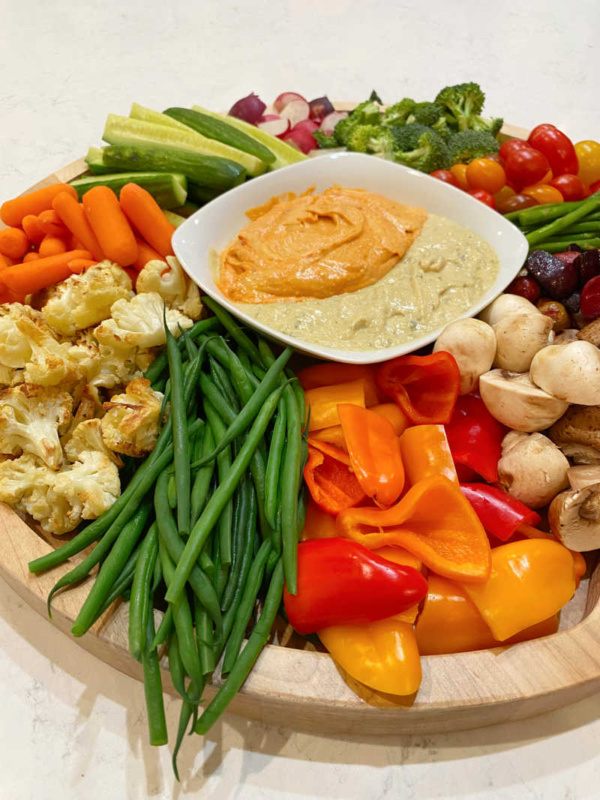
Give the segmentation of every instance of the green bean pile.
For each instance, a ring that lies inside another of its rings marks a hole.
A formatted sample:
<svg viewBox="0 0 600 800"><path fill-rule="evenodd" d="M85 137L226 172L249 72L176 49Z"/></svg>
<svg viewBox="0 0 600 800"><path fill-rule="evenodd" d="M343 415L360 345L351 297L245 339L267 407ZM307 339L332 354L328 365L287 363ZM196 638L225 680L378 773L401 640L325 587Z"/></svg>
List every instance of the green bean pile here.
<svg viewBox="0 0 600 800"><path fill-rule="evenodd" d="M600 249L600 192L597 192L585 200L579 201L547 204L509 213L505 216L521 229L528 241L531 249L544 250L551 253L563 252L570 244L577 244L583 250Z"/></svg>
<svg viewBox="0 0 600 800"><path fill-rule="evenodd" d="M159 653L164 644L174 686L183 699L172 764L177 776L177 755L187 728L205 735L245 681L267 640L281 604L284 582L293 594L296 590L297 545L306 507L301 473L306 457L306 443L302 430L305 414L303 389L286 366L292 352L289 347L276 358L267 342L246 332L217 304L205 297L204 303L215 315L197 323L176 340L167 329L167 346L145 373L153 388L165 393L163 421L153 452L136 468L115 504L63 546L28 564L33 574L55 567L94 544L89 554L55 584L47 600L50 614L53 594L86 578L99 565L97 576L71 630L76 637L85 634L116 599L129 599L129 650L143 667L150 742L155 746L167 743ZM222 685L199 716L203 693L220 662ZM155 609L165 610L157 630Z"/></svg>

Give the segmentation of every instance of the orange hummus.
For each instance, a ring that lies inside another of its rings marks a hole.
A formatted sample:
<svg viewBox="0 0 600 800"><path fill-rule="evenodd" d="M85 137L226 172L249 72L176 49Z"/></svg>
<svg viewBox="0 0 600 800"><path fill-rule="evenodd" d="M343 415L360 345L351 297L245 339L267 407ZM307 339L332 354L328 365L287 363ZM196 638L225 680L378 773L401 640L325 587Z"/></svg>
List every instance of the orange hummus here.
<svg viewBox="0 0 600 800"><path fill-rule="evenodd" d="M427 217L427 212L421 208L402 205L381 195L362 190L333 186L319 195L308 194L274 201L247 213L251 221L220 255L219 286L224 295L232 301L253 304L328 298L340 294L354 292L377 282L396 265L419 235Z"/></svg>

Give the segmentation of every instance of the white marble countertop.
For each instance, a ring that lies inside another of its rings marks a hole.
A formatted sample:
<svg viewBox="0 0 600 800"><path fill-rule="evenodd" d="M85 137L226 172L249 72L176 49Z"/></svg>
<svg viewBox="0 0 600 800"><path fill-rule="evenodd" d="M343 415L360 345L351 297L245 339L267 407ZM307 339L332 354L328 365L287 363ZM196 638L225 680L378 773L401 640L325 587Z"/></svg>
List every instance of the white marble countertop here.
<svg viewBox="0 0 600 800"><path fill-rule="evenodd" d="M280 91L296 90L310 97L327 93L334 99L363 99L374 87L386 101L408 95L427 100L444 84L475 79L487 90L487 111L525 127L551 121L576 139L600 138L600 106L598 102L600 6L596 0L537 0L484 3L471 0L444 1L342 0L212 0L89 0L75 4L70 0L0 0L0 201L14 195L98 143L107 112L126 114L132 101L156 108L195 103L220 109L252 90L271 102ZM204 741L189 740L181 756L182 785L174 784L167 751L148 747L142 686L94 659L27 607L6 585L0 583L0 676L2 719L0 730L0 797L12 800L135 800L200 796L208 798L369 798L486 798L564 800L600 798L600 696L537 719L452 735L358 741L322 738L259 725L227 714ZM170 730L176 728L177 701L169 699L167 709Z"/></svg>

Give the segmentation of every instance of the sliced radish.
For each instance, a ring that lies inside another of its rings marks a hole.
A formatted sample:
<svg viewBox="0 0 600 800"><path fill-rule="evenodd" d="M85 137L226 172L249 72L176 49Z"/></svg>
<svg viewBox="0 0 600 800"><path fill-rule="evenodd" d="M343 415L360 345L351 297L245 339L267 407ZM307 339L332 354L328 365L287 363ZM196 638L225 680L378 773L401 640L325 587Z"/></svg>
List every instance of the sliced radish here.
<svg viewBox="0 0 600 800"><path fill-rule="evenodd" d="M255 93L251 94L237 101L229 110L228 115L235 117L252 124L257 124L265 110L266 106Z"/></svg>
<svg viewBox="0 0 600 800"><path fill-rule="evenodd" d="M307 119L309 120L303 120L299 122L294 126L294 130L305 130L311 133L319 129L319 124L314 120Z"/></svg>
<svg viewBox="0 0 600 800"><path fill-rule="evenodd" d="M280 115L284 118L289 119L292 128L298 123L309 119L310 108L307 102L303 100L294 100L289 103L281 110Z"/></svg>
<svg viewBox="0 0 600 800"><path fill-rule="evenodd" d="M299 128L296 126L281 137L283 141L296 146L301 151L306 154L312 150L317 148L317 144L311 132L305 128Z"/></svg>
<svg viewBox="0 0 600 800"><path fill-rule="evenodd" d="M336 112L334 111L326 116L321 123L320 128L322 132L328 135L332 133L338 122L348 116L347 112Z"/></svg>
<svg viewBox="0 0 600 800"><path fill-rule="evenodd" d="M264 114L259 121L260 123L264 122L281 119L280 115L274 114Z"/></svg>
<svg viewBox="0 0 600 800"><path fill-rule="evenodd" d="M329 99L325 96L309 101L310 111L310 118L316 120L321 121L329 114L334 112L334 108Z"/></svg>
<svg viewBox="0 0 600 800"><path fill-rule="evenodd" d="M297 93L291 92L284 92L277 97L274 103L274 108L277 113L281 113L282 110L291 102L296 100L300 100L304 102L307 102L305 98L301 95Z"/></svg>
<svg viewBox="0 0 600 800"><path fill-rule="evenodd" d="M290 130L290 121L276 115L266 115L261 122L258 123L258 127L262 130L274 136L281 136Z"/></svg>

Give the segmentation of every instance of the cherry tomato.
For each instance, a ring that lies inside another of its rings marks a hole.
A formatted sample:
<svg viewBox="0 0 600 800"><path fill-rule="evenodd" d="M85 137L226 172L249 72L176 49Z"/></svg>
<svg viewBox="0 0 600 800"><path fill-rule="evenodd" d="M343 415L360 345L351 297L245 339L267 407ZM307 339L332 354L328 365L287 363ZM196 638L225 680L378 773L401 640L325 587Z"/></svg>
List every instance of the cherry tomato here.
<svg viewBox="0 0 600 800"><path fill-rule="evenodd" d="M496 203L494 198L492 194L482 189L475 189L468 191L468 195L469 194L478 200L482 202L491 208L496 210Z"/></svg>
<svg viewBox="0 0 600 800"><path fill-rule="evenodd" d="M554 176L566 174L578 174L578 158L572 142L566 135L553 125L547 124L542 124L533 129L528 139L528 143L535 149L542 153L547 159Z"/></svg>
<svg viewBox="0 0 600 800"><path fill-rule="evenodd" d="M454 175L459 187L460 188L466 191L469 189L466 177L467 165L465 164L455 164L450 168L450 172Z"/></svg>
<svg viewBox="0 0 600 800"><path fill-rule="evenodd" d="M526 188L522 190L522 193L534 198L538 204L557 203L565 201L560 191L552 186L545 184L538 184Z"/></svg>
<svg viewBox="0 0 600 800"><path fill-rule="evenodd" d="M510 198L515 196L515 191L510 187L506 185L493 195L496 202L497 208L502 214L501 207L504 202Z"/></svg>
<svg viewBox="0 0 600 800"><path fill-rule="evenodd" d="M511 212L518 211L538 205L537 200L530 196L522 194L516 194L513 196L508 198L502 202L502 208L498 207L498 210L503 214L507 214Z"/></svg>
<svg viewBox="0 0 600 800"><path fill-rule="evenodd" d="M582 289L580 301L581 307L581 312L584 318L588 321L595 319L600 316L600 275L588 281Z"/></svg>
<svg viewBox="0 0 600 800"><path fill-rule="evenodd" d="M527 186L531 186L542 180L550 168L546 157L541 153L528 146L512 151L506 159L505 168L507 178L516 185L520 187Z"/></svg>
<svg viewBox="0 0 600 800"><path fill-rule="evenodd" d="M443 169L433 171L430 175L442 181L450 184L456 187L459 187L459 184L454 174L449 170Z"/></svg>
<svg viewBox="0 0 600 800"><path fill-rule="evenodd" d="M600 179L600 143L590 140L586 140L580 142L575 145L575 150L579 163L578 177L586 184L593 184Z"/></svg>
<svg viewBox="0 0 600 800"><path fill-rule="evenodd" d="M467 165L466 176L468 184L471 189L482 189L491 194L498 192L506 184L506 175L502 166L498 163L487 158L475 159Z"/></svg>
<svg viewBox="0 0 600 800"><path fill-rule="evenodd" d="M505 161L511 153L520 150L529 146L525 141L518 139L509 139L501 144L499 150L499 156Z"/></svg>
<svg viewBox="0 0 600 800"><path fill-rule="evenodd" d="M505 292L523 297L533 303L534 303L539 299L541 292L539 284L530 276L526 276L522 277L518 277L512 281L506 289Z"/></svg>
<svg viewBox="0 0 600 800"><path fill-rule="evenodd" d="M570 323L570 317L568 312L564 305L558 301L547 298L543 298L538 301L536 305L539 311L544 315L549 317L553 323L552 329L555 333L559 333L569 327Z"/></svg>
<svg viewBox="0 0 600 800"><path fill-rule="evenodd" d="M568 174L562 174L550 181L550 185L560 191L565 201L577 201L582 199L584 195L584 187L582 181L576 175Z"/></svg>

